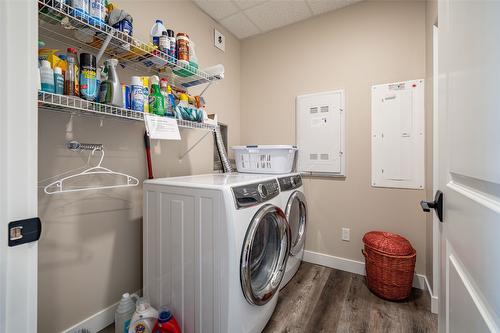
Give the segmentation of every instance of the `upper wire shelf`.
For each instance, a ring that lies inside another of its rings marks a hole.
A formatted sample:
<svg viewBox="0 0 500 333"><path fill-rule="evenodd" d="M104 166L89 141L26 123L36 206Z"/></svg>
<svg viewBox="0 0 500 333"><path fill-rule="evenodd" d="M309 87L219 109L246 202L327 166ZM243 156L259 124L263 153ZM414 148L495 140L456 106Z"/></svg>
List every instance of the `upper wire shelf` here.
<svg viewBox="0 0 500 333"><path fill-rule="evenodd" d="M171 84L178 87L186 88L222 79L217 75L211 75L203 71L178 62L175 58L155 48L150 44L141 41L106 24L100 23L93 24L86 18L73 15L75 9L59 0L38 0L39 16L44 22L40 24L40 35L66 43L78 43L92 49L99 50L104 44L106 48L104 53L111 57L117 58L121 64L126 64L143 71L154 72L168 78ZM181 77L174 74L172 70L187 72L192 75L186 77ZM75 37L75 32L78 32L80 41ZM105 45L106 39L109 39L109 44Z"/></svg>
<svg viewBox="0 0 500 333"><path fill-rule="evenodd" d="M144 113L137 111L127 109L85 100L78 97L69 96L50 93L39 91L38 96L39 108L53 111L57 111L80 115L87 115L126 119L131 120L144 121ZM178 126L182 128L201 129L215 131L217 127L216 125L201 123L179 119L177 119Z"/></svg>

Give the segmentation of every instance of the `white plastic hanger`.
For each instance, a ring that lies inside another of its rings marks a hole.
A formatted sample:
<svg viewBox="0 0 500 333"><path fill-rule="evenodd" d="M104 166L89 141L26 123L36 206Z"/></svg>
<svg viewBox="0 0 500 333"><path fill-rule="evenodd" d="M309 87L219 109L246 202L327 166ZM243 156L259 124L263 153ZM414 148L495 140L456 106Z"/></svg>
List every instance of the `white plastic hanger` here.
<svg viewBox="0 0 500 333"><path fill-rule="evenodd" d="M47 194L52 194L70 192L74 192L91 190L104 189L126 187L136 186L139 184L139 180L132 176L123 173L115 172L107 168L101 166L104 156L104 151L105 150L101 149L101 157L99 162L97 166L87 169L77 174L71 175L55 181L48 185L44 187L44 192ZM93 187L86 187L78 188L64 189L64 181L69 179L73 179L79 177L91 175L98 175L110 175L121 176L126 178L126 184L116 185L108 185ZM89 156L89 157L95 153L96 149L95 148Z"/></svg>

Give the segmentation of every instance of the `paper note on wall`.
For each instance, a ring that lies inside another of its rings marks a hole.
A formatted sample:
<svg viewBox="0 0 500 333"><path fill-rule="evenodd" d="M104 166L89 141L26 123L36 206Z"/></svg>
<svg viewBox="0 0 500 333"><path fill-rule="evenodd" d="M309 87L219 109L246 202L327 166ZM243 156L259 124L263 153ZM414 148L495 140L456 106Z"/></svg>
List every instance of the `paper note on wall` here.
<svg viewBox="0 0 500 333"><path fill-rule="evenodd" d="M148 136L152 139L175 140L180 140L181 138L177 122L177 120L173 118L155 116L145 114L144 117L145 125Z"/></svg>

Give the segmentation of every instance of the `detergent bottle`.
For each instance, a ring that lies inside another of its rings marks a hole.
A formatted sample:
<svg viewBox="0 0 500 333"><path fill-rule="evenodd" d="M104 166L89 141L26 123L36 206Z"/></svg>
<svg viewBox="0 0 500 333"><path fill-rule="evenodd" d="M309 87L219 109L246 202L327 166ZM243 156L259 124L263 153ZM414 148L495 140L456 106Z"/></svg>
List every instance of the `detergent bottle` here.
<svg viewBox="0 0 500 333"><path fill-rule="evenodd" d="M138 298L136 295L131 295L128 293L123 294L119 304L115 312L115 333L128 333L132 317L135 312L136 306L136 302Z"/></svg>
<svg viewBox="0 0 500 333"><path fill-rule="evenodd" d="M136 310L131 320L129 329L128 333L151 333L158 315L158 311L152 307L146 299L140 298L136 304Z"/></svg>
<svg viewBox="0 0 500 333"><path fill-rule="evenodd" d="M167 307L160 308L158 319L153 329L152 333L181 333L180 327L171 312Z"/></svg>
<svg viewBox="0 0 500 333"><path fill-rule="evenodd" d="M155 23L151 29L150 36L151 34L151 39L153 44L158 47L160 46L159 43L160 38L162 35L163 31L166 31L166 29L164 25L163 24L162 20L157 19L155 22Z"/></svg>

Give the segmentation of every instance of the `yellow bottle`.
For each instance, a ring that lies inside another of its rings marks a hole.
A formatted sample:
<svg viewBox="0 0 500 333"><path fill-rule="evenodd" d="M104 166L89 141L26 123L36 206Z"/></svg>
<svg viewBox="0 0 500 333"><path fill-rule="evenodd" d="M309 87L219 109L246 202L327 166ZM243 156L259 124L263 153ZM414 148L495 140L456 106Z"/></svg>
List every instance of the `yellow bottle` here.
<svg viewBox="0 0 500 333"><path fill-rule="evenodd" d="M148 102L149 96L149 92L150 94L149 87L149 78L148 76L145 76L141 77L143 83L143 87L144 91L143 90L144 96L144 111L145 113L149 113L149 100Z"/></svg>

